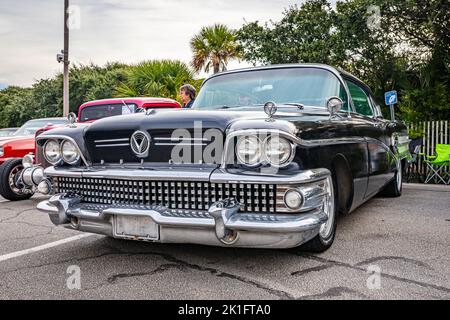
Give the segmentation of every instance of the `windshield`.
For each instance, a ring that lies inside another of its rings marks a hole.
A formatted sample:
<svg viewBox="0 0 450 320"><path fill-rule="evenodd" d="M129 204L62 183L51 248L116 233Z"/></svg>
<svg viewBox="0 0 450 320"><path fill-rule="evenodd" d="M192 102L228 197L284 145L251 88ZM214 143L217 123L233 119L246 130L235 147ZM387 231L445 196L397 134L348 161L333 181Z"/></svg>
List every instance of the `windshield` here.
<svg viewBox="0 0 450 320"><path fill-rule="evenodd" d="M18 129L13 135L14 136L19 136L34 135L38 129L45 127L47 125L51 124L55 125L62 124L66 124L68 121L65 119L43 119L41 120L31 120L27 122Z"/></svg>
<svg viewBox="0 0 450 320"><path fill-rule="evenodd" d="M80 122L92 121L107 117L135 113L137 108L136 104L130 103L124 104L123 102L118 104L107 104L87 106L82 109L80 115Z"/></svg>
<svg viewBox="0 0 450 320"><path fill-rule="evenodd" d="M4 137L13 135L17 130L17 128L13 128L15 129L0 129L0 137Z"/></svg>
<svg viewBox="0 0 450 320"><path fill-rule="evenodd" d="M346 103L346 97L345 90L336 76L329 71L323 69L303 67L301 68L283 68L240 72L221 75L208 80L201 89L193 107L199 109L211 109L230 108L250 106L260 106L269 101L273 101L279 104L285 104L294 103L325 108L327 99L333 96L338 96ZM347 102L342 109L346 110Z"/></svg>

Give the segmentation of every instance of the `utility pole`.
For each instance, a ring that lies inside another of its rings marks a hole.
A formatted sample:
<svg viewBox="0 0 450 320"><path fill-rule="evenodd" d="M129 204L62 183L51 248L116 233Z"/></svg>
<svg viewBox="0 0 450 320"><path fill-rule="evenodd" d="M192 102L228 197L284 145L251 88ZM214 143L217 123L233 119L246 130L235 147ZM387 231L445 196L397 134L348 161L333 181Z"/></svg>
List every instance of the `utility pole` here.
<svg viewBox="0 0 450 320"><path fill-rule="evenodd" d="M67 117L69 113L69 32L68 21L69 15L68 10L69 4L69 0L64 0L64 39L63 62L64 66L63 77L63 117Z"/></svg>

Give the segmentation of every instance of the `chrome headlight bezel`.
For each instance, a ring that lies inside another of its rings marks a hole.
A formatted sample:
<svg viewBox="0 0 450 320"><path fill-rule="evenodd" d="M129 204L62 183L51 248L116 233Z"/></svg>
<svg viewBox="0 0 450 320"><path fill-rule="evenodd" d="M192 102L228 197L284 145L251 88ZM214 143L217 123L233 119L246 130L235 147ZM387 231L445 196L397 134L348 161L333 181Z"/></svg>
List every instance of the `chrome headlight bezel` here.
<svg viewBox="0 0 450 320"><path fill-rule="evenodd" d="M292 161L295 155L295 146L292 142L285 138L275 134L274 135L270 135L264 140L263 151L264 157L265 159L271 166L281 168L289 165ZM285 143L287 148L286 152L287 152L285 157L284 157L283 161L277 162L273 161L269 155L268 156L267 148L272 139L277 139L283 143Z"/></svg>
<svg viewBox="0 0 450 320"><path fill-rule="evenodd" d="M225 168L229 165L234 165L238 164L248 168L253 169L258 167L270 165L271 167L282 168L289 166L295 158L296 147L301 144L301 139L291 133L275 129L242 129L229 133L226 139L224 153L222 159L222 168ZM238 155L237 142L250 136L257 136L261 152L260 162L251 164L244 162L242 156ZM282 163L275 163L266 153L266 145L275 137L290 144L289 154ZM235 162L237 158L238 163Z"/></svg>
<svg viewBox="0 0 450 320"><path fill-rule="evenodd" d="M60 151L63 161L68 164L73 165L78 163L81 157L81 156L76 145L71 141L69 140L63 140L60 144ZM69 145L73 148L72 152L74 152L75 156L73 159L71 159L66 156L64 152L64 147L67 145Z"/></svg>
<svg viewBox="0 0 450 320"><path fill-rule="evenodd" d="M57 165L57 164L61 163L62 159L62 155L59 141L55 139L50 139L46 141L43 147L43 154L46 161L53 165ZM57 144L57 148L56 149L58 153L58 157L54 159L50 159L47 153L47 148L50 143L55 143Z"/></svg>
<svg viewBox="0 0 450 320"><path fill-rule="evenodd" d="M250 134L248 135L243 135L238 138L236 144L235 149L235 153L238 160L240 164L242 164L248 167L256 167L260 165L261 163L262 158L263 154L263 150L262 149L263 145L260 139L257 135ZM240 150L239 146L243 143L245 143L244 141L250 139L254 139L253 143L255 144L258 150L259 155L257 155L257 159L253 162L247 162L245 158L240 154Z"/></svg>

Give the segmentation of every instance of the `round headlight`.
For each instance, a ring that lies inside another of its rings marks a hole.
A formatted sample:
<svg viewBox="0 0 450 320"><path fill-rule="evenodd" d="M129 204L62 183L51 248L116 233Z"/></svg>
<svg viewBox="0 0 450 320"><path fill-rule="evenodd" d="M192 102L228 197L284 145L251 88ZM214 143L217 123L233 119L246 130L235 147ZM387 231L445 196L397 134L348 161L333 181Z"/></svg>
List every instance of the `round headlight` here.
<svg viewBox="0 0 450 320"><path fill-rule="evenodd" d="M57 164L61 159L60 145L59 144L56 140L49 140L45 143L44 148L44 156L47 161L52 164Z"/></svg>
<svg viewBox="0 0 450 320"><path fill-rule="evenodd" d="M67 140L62 143L61 147L61 151L63 159L66 163L70 164L74 164L79 160L80 156L76 146L70 141Z"/></svg>
<svg viewBox="0 0 450 320"><path fill-rule="evenodd" d="M282 166L288 164L293 152L291 143L286 139L281 137L275 136L277 137L268 137L265 144L265 155L270 164L276 166Z"/></svg>
<svg viewBox="0 0 450 320"><path fill-rule="evenodd" d="M238 139L236 146L236 155L240 163L244 164L248 166L255 166L259 164L261 160L261 143L257 136L250 135L248 136L243 136Z"/></svg>

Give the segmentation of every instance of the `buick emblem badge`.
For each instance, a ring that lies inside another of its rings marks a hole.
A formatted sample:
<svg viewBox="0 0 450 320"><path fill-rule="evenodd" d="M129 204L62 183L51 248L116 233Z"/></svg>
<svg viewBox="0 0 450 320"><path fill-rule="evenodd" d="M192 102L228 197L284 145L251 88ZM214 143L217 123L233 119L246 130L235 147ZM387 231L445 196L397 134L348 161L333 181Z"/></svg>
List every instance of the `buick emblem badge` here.
<svg viewBox="0 0 450 320"><path fill-rule="evenodd" d="M135 131L131 137L130 144L132 150L135 154L136 156L140 157L144 157L148 156L148 150L149 152L151 138L149 134L147 132L141 131Z"/></svg>

